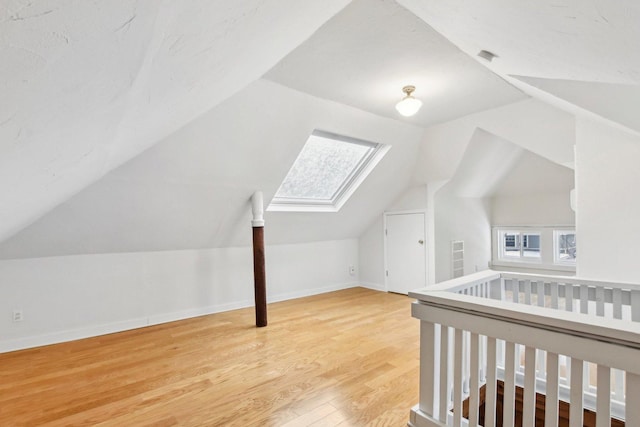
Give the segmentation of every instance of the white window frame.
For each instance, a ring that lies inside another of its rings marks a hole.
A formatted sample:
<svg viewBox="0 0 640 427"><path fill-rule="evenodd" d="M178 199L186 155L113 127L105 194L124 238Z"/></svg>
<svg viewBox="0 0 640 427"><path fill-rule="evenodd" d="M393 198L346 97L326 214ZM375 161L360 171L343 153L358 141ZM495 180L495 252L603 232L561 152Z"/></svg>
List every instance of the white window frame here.
<svg viewBox="0 0 640 427"><path fill-rule="evenodd" d="M271 202L266 211L302 212L338 212L346 202L367 177L391 147L380 143L376 143L317 129L312 132L313 135L353 144L365 145L374 149L359 162L335 192L330 200L324 199L305 199L287 198L274 196Z"/></svg>
<svg viewBox="0 0 640 427"><path fill-rule="evenodd" d="M517 268L571 272L576 272L576 263L560 262L556 259L555 237L557 232L575 232L575 226L555 226L549 225L535 226L527 225L517 226L510 225L506 226L492 226L492 260L491 264L498 267L511 268ZM540 234L540 257L511 257L505 255L503 245L505 232L511 232L523 234Z"/></svg>
<svg viewBox="0 0 640 427"><path fill-rule="evenodd" d="M542 248L543 234L541 230L535 229L524 229L515 227L515 228L502 229L498 230L497 241L498 246L499 260L507 262L515 262L532 263L536 264L542 262ZM526 257L524 254L525 251L524 246L524 242L523 235L538 235L540 239L539 257ZM504 245L504 240L505 234L518 234L520 238L519 256L506 255L508 254Z"/></svg>
<svg viewBox="0 0 640 427"><path fill-rule="evenodd" d="M576 266L576 258L565 260L561 259L559 255L559 250L560 250L558 242L558 237L562 234L576 234L574 229L554 229L553 234L553 248L554 264L561 265L565 265ZM577 246L577 237L576 239L576 248Z"/></svg>

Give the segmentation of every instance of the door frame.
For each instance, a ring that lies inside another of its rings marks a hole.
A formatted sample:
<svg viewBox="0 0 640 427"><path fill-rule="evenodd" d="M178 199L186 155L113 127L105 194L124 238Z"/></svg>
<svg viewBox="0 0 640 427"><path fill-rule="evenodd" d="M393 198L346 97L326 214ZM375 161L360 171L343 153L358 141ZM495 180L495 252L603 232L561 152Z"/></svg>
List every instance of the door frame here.
<svg viewBox="0 0 640 427"><path fill-rule="evenodd" d="M388 256L387 231L387 217L393 215L419 214L423 214L424 220L425 263L425 273L424 282L426 287L428 285L429 269L429 256L428 233L428 228L427 209L412 209L411 210L383 211L383 227L382 231L383 237L384 267L384 290L388 293L388 277L387 273L388 269Z"/></svg>

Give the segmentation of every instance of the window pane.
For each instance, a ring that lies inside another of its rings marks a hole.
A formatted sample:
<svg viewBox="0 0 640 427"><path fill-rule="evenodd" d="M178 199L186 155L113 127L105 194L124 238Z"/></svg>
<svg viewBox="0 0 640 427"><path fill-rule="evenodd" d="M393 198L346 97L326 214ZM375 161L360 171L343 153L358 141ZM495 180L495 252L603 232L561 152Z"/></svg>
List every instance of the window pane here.
<svg viewBox="0 0 640 427"><path fill-rule="evenodd" d="M303 149L276 194L277 199L304 199L331 202L343 187L347 185L360 166L375 149L375 144L359 143L354 143L333 139L320 133L314 132L309 138Z"/></svg>
<svg viewBox="0 0 640 427"><path fill-rule="evenodd" d="M520 233L514 232L504 232L503 236L503 240L504 256L509 257L520 257L520 247L521 249L520 240Z"/></svg>
<svg viewBox="0 0 640 427"><path fill-rule="evenodd" d="M556 262L567 263L575 263L576 258L577 254L576 249L576 236L574 231L555 231L556 236L555 249Z"/></svg>
<svg viewBox="0 0 640 427"><path fill-rule="evenodd" d="M530 233L526 234L523 234L522 239L523 243L522 247L522 253L523 257L534 258L540 258L540 239L541 241L540 234L536 233Z"/></svg>

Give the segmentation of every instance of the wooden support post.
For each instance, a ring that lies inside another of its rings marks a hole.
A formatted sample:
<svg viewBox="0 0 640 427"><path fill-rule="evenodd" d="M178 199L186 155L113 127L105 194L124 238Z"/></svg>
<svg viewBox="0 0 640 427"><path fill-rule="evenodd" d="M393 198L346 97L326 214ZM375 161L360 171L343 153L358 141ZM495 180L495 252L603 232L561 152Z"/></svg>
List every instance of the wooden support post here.
<svg viewBox="0 0 640 427"><path fill-rule="evenodd" d="M265 261L264 236L263 199L261 192L255 192L252 197L252 204L253 218L252 222L253 236L253 251L254 273L254 289L255 301L256 327L263 327L267 326L266 278Z"/></svg>

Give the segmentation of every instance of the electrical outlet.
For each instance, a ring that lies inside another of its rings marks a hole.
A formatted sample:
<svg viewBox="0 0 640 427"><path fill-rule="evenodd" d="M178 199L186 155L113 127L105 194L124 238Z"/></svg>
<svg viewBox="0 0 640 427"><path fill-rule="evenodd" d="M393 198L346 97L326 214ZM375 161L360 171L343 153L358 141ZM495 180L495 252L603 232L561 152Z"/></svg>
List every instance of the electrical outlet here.
<svg viewBox="0 0 640 427"><path fill-rule="evenodd" d="M20 322L24 320L23 311L20 309L15 309L17 310L13 310L12 317L13 322Z"/></svg>
<svg viewBox="0 0 640 427"><path fill-rule="evenodd" d="M356 275L355 274L355 266L349 266L349 274L352 276Z"/></svg>

